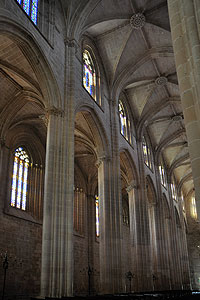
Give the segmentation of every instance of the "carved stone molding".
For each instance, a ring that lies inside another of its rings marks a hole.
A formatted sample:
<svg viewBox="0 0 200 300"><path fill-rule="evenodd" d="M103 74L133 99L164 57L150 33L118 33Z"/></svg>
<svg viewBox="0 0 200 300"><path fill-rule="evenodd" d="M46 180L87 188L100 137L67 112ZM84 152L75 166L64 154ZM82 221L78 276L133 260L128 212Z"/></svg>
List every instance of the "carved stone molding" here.
<svg viewBox="0 0 200 300"><path fill-rule="evenodd" d="M131 17L130 22L130 24L133 29L139 29L143 27L145 25L146 19L144 15L145 14L140 13L136 13Z"/></svg>
<svg viewBox="0 0 200 300"><path fill-rule="evenodd" d="M44 123L46 127L48 126L49 118L50 115L64 117L65 113L64 110L59 109L54 106L52 106L46 109L46 113L41 115L39 115L39 119L41 119Z"/></svg>
<svg viewBox="0 0 200 300"><path fill-rule="evenodd" d="M66 38L64 42L65 42L65 45L71 48L75 48L75 52L77 53L77 51L79 47L79 46L78 42L74 39Z"/></svg>
<svg viewBox="0 0 200 300"><path fill-rule="evenodd" d="M47 112L46 114L42 115L39 116L39 119L41 119L46 127L48 126L48 122L49 120Z"/></svg>
<svg viewBox="0 0 200 300"><path fill-rule="evenodd" d="M167 77L163 76L159 76L161 77L157 77L155 80L155 84L158 86L162 86L166 85L168 81Z"/></svg>
<svg viewBox="0 0 200 300"><path fill-rule="evenodd" d="M110 161L110 157L104 156L102 156L98 158L95 164L95 165L98 169L100 167L102 163L106 161L106 162Z"/></svg>
<svg viewBox="0 0 200 300"><path fill-rule="evenodd" d="M130 184L126 189L127 193L131 192L133 189L137 189L138 188L135 180L132 180Z"/></svg>
<svg viewBox="0 0 200 300"><path fill-rule="evenodd" d="M59 116L64 117L65 113L64 110L57 108L54 106L51 107L47 109L46 110L47 114L50 115Z"/></svg>

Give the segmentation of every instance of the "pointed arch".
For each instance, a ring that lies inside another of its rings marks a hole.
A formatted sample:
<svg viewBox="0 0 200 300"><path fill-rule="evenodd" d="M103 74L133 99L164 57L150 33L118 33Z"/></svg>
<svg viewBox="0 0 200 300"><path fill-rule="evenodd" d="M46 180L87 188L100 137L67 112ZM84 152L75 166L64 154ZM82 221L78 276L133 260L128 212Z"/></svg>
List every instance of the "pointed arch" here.
<svg viewBox="0 0 200 300"><path fill-rule="evenodd" d="M32 68L39 84L41 91L40 99L44 105L47 109L53 107L58 109L62 109L63 105L61 102L61 98L59 88L50 66L46 57L35 38L26 30L21 26L15 23L15 24L10 20L1 16L0 19L0 35L5 35L15 43L20 49L26 58L28 58L28 61Z"/></svg>
<svg viewBox="0 0 200 300"><path fill-rule="evenodd" d="M148 176L150 175L146 176L146 190L147 200L150 206L151 205L155 205L157 202L156 193L154 185L152 180L150 176Z"/></svg>

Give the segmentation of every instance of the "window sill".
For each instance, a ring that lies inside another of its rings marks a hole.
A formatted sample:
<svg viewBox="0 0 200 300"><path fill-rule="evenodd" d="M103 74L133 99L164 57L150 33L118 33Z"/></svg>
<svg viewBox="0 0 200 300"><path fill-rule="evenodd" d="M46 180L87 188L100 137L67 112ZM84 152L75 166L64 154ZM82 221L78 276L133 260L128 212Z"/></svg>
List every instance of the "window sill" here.
<svg viewBox="0 0 200 300"><path fill-rule="evenodd" d="M14 217L27 221L33 223L40 225L42 225L42 221L39 221L35 219L25 211L23 211L13 207L8 207L8 208L4 210L4 214Z"/></svg>

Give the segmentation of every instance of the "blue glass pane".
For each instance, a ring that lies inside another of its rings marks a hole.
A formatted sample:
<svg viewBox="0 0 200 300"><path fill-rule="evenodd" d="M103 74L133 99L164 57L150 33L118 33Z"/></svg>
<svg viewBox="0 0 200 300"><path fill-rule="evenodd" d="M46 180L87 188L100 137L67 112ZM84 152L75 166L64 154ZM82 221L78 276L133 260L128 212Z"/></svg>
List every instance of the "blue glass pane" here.
<svg viewBox="0 0 200 300"><path fill-rule="evenodd" d="M38 4L38 0L33 0L32 2L31 15L31 19L36 25L37 23L37 16Z"/></svg>
<svg viewBox="0 0 200 300"><path fill-rule="evenodd" d="M95 70L93 66L92 60L90 56L88 51L86 49L83 53L83 63L84 61L83 68L83 85L90 95L96 100L96 77Z"/></svg>
<svg viewBox="0 0 200 300"><path fill-rule="evenodd" d="M30 0L23 0L23 8L25 12L29 15L30 11Z"/></svg>

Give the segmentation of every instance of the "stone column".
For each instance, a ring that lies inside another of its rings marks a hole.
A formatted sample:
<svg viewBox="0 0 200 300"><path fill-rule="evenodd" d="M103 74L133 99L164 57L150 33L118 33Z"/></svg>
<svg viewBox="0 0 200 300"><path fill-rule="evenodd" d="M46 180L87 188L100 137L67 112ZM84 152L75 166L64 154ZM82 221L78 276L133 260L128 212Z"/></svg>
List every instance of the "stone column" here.
<svg viewBox="0 0 200 300"><path fill-rule="evenodd" d="M138 291L152 291L153 289L152 271L151 264L151 247L150 238L149 221L147 204L146 193L146 183L144 165L144 161L142 147L142 140L138 140L138 155L139 167L140 181L140 185L138 189L138 197L135 198L135 213L136 233L137 231L136 240L136 249L137 271Z"/></svg>
<svg viewBox="0 0 200 300"><path fill-rule="evenodd" d="M187 245L186 230L186 225L183 212L183 209L181 197L179 197L179 202L180 220L181 224L180 235L181 251L182 253L181 257L182 269L182 277L183 289L188 290L190 289L191 285L190 280L189 261Z"/></svg>
<svg viewBox="0 0 200 300"><path fill-rule="evenodd" d="M185 0L180 1L176 0L168 0L168 5L171 28L172 39L179 85L180 92L184 116L190 156L191 160L192 169L197 207L198 218L200 221L200 41L199 37L200 29L199 23L200 9L200 4L198 0L189 1Z"/></svg>
<svg viewBox="0 0 200 300"><path fill-rule="evenodd" d="M135 200L137 196L137 185L135 181L132 181L128 187L126 189L128 194L129 204L129 210L130 230L131 247L130 260L130 271L133 273L132 286L133 291L138 291L137 272L136 246L137 234L136 214L136 200Z"/></svg>
<svg viewBox="0 0 200 300"><path fill-rule="evenodd" d="M74 63L77 44L74 40L65 40L65 75L64 104L63 102L64 111L51 107L48 111L48 130L47 135L46 160L44 198L44 211L42 257L41 290L42 297L69 297L73 296L73 266L74 262L73 257L73 201L74 193L73 189L74 181L74 129L75 71Z"/></svg>
<svg viewBox="0 0 200 300"><path fill-rule="evenodd" d="M119 209L119 200L115 193L113 189L113 176L114 172L112 168L114 164L110 159L104 157L99 160L98 167L98 183L99 195L100 217L100 276L101 294L113 294L118 293L122 290L121 275L121 231L120 227L121 221L121 215Z"/></svg>
<svg viewBox="0 0 200 300"><path fill-rule="evenodd" d="M155 290L171 290L171 284L170 280L171 280L172 265L170 262L170 256L171 246L169 242L168 230L168 226L166 218L167 210L166 212L167 207L163 200L161 181L159 170L159 164L157 161L155 164L155 172L157 188L157 195L156 204L154 207L156 235L157 262L157 273L155 283Z"/></svg>
<svg viewBox="0 0 200 300"><path fill-rule="evenodd" d="M42 263L41 286L41 296L46 297L51 297L72 296L73 261L72 241L73 237L73 185L69 188L70 175L73 179L73 170L69 169L70 164L69 160L73 160L73 155L68 156L67 148L68 144L63 139L66 137L65 132L67 125L65 113L54 108L53 108L48 111L49 118L47 138L46 155L45 183L44 196L43 230L42 251Z"/></svg>

